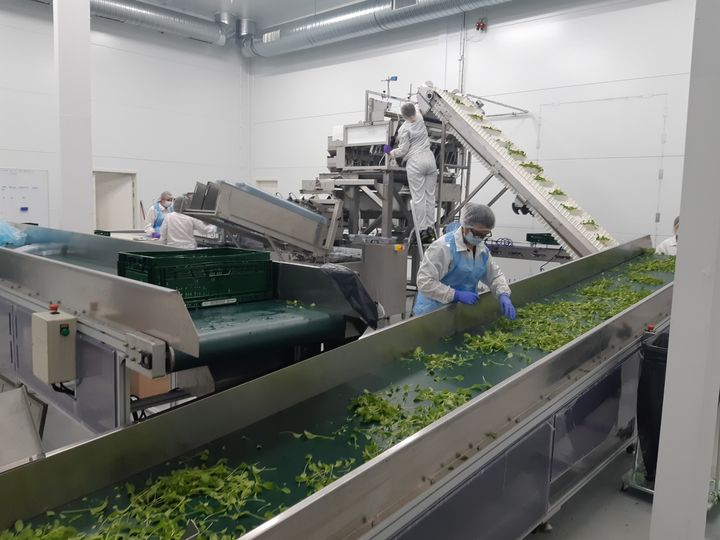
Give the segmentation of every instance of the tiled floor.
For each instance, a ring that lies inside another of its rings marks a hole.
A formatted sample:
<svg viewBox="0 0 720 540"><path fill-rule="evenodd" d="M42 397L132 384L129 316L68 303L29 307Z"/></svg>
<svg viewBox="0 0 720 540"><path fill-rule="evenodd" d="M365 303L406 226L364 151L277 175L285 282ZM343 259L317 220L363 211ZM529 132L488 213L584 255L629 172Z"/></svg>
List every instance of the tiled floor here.
<svg viewBox="0 0 720 540"><path fill-rule="evenodd" d="M649 535L651 512L651 501L649 497L620 492L621 475L631 467L632 456L624 455L608 467L582 490L551 519L552 532L532 534L528 540L628 540L647 539ZM720 511L715 507L708 515L706 538L712 540L720 540Z"/></svg>

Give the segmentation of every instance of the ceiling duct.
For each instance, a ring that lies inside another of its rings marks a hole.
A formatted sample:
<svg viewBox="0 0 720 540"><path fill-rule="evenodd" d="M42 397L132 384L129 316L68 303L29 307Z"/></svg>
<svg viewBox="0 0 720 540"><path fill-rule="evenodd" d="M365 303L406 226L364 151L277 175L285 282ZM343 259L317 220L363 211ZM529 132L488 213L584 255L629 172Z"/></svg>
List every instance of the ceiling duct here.
<svg viewBox="0 0 720 540"><path fill-rule="evenodd" d="M265 57L274 56L399 28L511 1L507 0L366 0L256 32L254 23L248 19L237 20L225 13L215 15L215 22L136 0L90 0L92 15L221 46L237 36L244 54L249 57L258 56ZM53 0L34 0L50 4Z"/></svg>
<svg viewBox="0 0 720 540"><path fill-rule="evenodd" d="M215 22L135 0L90 0L91 14L97 17L104 18L161 32L221 46L225 44L228 39L234 37L236 24L234 18L225 14L217 14ZM41 3L51 5L53 0L33 0Z"/></svg>
<svg viewBox="0 0 720 540"><path fill-rule="evenodd" d="M92 15L175 35L189 38L217 45L224 45L230 33L234 33L235 27L234 22L226 25L222 22L214 22L134 0L90 0L91 11Z"/></svg>
<svg viewBox="0 0 720 540"><path fill-rule="evenodd" d="M243 40L242 47L243 52L247 57L259 56L263 57L274 56L389 30L507 2L511 0L366 0L361 2L269 28L252 37Z"/></svg>

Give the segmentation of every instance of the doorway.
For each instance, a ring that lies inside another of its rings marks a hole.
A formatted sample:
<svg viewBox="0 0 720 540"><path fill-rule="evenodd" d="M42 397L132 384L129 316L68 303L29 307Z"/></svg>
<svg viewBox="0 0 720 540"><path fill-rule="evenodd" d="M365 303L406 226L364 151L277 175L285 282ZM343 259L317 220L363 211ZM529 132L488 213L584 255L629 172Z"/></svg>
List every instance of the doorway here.
<svg viewBox="0 0 720 540"><path fill-rule="evenodd" d="M103 230L132 230L140 227L137 213L136 174L130 173L94 171L95 188L96 228Z"/></svg>

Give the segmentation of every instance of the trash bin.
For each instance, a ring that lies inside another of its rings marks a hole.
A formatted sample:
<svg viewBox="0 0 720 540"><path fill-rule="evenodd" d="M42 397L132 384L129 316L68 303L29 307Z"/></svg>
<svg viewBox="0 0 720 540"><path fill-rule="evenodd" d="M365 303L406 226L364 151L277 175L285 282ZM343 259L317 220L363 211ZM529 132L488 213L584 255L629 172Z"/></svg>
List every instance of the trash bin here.
<svg viewBox="0 0 720 540"><path fill-rule="evenodd" d="M641 369L638 386L637 405L637 423L640 449L646 472L646 481L654 482L656 473L666 371L669 336L669 330L649 338L641 343Z"/></svg>

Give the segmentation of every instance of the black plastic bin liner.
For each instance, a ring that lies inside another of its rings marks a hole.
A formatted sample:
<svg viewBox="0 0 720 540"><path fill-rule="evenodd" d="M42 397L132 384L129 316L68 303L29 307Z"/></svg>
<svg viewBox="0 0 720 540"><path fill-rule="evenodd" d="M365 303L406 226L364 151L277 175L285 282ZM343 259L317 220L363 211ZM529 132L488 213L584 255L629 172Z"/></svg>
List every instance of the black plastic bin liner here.
<svg viewBox="0 0 720 540"><path fill-rule="evenodd" d="M640 449L642 455L648 481L654 481L656 472L661 422L668 350L669 330L643 341L641 345L641 371L638 385L637 406L637 421Z"/></svg>
<svg viewBox="0 0 720 540"><path fill-rule="evenodd" d="M321 271L332 279L338 289L344 296L350 305L362 321L373 329L377 328L379 316L378 311L378 307L362 283L358 274L352 270L342 265L328 263L321 266Z"/></svg>

